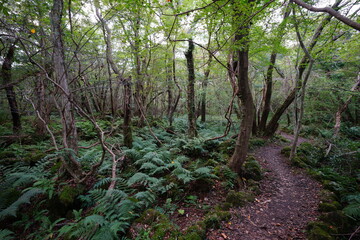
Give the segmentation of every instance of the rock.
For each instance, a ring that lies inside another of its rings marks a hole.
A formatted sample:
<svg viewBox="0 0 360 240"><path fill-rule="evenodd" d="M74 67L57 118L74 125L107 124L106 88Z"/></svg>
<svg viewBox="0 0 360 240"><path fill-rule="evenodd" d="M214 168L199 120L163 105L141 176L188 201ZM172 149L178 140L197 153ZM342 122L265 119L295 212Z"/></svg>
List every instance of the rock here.
<svg viewBox="0 0 360 240"><path fill-rule="evenodd" d="M255 198L253 194L252 193L240 191L241 192L236 192L232 190L227 194L226 201L227 202L233 205L232 206L236 207L240 207L244 206L247 202L251 202L255 200Z"/></svg>

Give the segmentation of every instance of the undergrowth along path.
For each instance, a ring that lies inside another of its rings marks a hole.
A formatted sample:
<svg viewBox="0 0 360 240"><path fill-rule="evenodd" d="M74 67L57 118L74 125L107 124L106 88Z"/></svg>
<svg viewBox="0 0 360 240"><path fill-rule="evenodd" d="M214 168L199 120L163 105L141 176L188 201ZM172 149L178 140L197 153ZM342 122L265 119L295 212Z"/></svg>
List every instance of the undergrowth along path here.
<svg viewBox="0 0 360 240"><path fill-rule="evenodd" d="M260 184L261 194L257 196L256 201L241 208L235 208L231 209L232 217L230 221L223 224L221 229L209 231L208 240L218 239L248 240L283 239L306 239L305 229L308 222L316 220L319 214L317 210L319 203L319 193L321 186L318 182L308 176L304 170L291 166L289 160L280 153L283 146L274 143L258 148L253 154L265 170L264 177ZM291 137L283 133L282 135L288 139ZM303 143L306 139L300 139Z"/></svg>

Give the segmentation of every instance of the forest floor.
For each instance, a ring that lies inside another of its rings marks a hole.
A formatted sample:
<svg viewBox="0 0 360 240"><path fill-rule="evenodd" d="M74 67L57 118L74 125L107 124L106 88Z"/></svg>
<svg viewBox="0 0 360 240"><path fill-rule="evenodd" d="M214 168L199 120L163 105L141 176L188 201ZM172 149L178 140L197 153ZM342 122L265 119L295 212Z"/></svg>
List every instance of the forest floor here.
<svg viewBox="0 0 360 240"><path fill-rule="evenodd" d="M253 152L254 155L265 171L263 180L260 183L261 194L256 197L256 201L248 204L244 207L231 209L232 217L229 221L223 223L220 229L207 231L207 239L212 240L222 240L226 239L237 240L288 239L306 239L305 229L308 222L316 220L318 213L317 209L319 204L319 192L322 187L318 182L308 176L304 170L291 166L289 160L280 153L283 145L272 143L257 149ZM290 140L293 136L282 133L282 136ZM299 144L307 140L300 138Z"/></svg>

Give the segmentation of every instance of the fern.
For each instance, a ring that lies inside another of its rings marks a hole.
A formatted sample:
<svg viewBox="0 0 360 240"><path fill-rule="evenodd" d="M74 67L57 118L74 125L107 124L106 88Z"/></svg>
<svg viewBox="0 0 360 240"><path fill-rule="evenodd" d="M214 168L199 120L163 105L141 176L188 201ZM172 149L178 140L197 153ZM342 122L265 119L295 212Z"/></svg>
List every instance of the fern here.
<svg viewBox="0 0 360 240"><path fill-rule="evenodd" d="M193 180L194 180L190 171L180 166L176 166L178 167L176 168L172 171L172 175L173 175L183 182L184 184L188 183Z"/></svg>
<svg viewBox="0 0 360 240"><path fill-rule="evenodd" d="M13 237L14 233L13 232L7 229L3 229L1 230L0 231L0 239L5 240L10 240L14 239L14 235Z"/></svg>
<svg viewBox="0 0 360 240"><path fill-rule="evenodd" d="M128 186L131 186L137 183L144 185L144 186L157 183L159 180L157 178L151 177L145 173L137 172L128 180Z"/></svg>
<svg viewBox="0 0 360 240"><path fill-rule="evenodd" d="M357 194L353 195L351 195L347 196L346 199L349 203L349 205L342 210L347 214L347 215L352 217L356 219L360 219L360 193Z"/></svg>
<svg viewBox="0 0 360 240"><path fill-rule="evenodd" d="M1 220L7 216L15 216L16 218L16 214L19 208L22 204L30 203L30 201L32 197L37 195L43 193L43 190L34 188L27 191L17 200L5 209L0 212L0 220Z"/></svg>
<svg viewBox="0 0 360 240"><path fill-rule="evenodd" d="M208 167L199 167L201 168L197 168L193 173L194 178L196 179L217 178L218 178L217 176L211 173L212 171L213 170Z"/></svg>
<svg viewBox="0 0 360 240"><path fill-rule="evenodd" d="M155 194L150 192L151 191L143 191L135 194L134 197L141 201L139 204L141 207L145 207L147 208L151 205L156 201L156 196Z"/></svg>

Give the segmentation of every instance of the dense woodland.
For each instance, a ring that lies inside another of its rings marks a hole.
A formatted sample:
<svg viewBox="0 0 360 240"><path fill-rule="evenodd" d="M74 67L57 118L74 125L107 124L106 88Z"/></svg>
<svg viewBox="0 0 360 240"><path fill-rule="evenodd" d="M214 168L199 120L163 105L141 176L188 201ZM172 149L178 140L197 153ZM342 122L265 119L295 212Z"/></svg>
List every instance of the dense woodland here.
<svg viewBox="0 0 360 240"><path fill-rule="evenodd" d="M360 5L358 0L311 1L239 0L66 0L0 0L0 7L0 210L0 239L206 239L208 230L218 228L232 217L228 208L241 207L261 193L259 185L265 171L253 155L258 148L274 142L286 147L281 151L295 167L301 168L323 185L320 195L327 197L319 205L319 219L305 228L308 239L355 239L360 236L360 94ZM190 209L201 212L199 222L186 220ZM207 205L202 201L216 195L219 199ZM190 221L191 226L181 227L180 221ZM310 141L298 145L299 138L305 138ZM290 141L280 133L293 135Z"/></svg>

